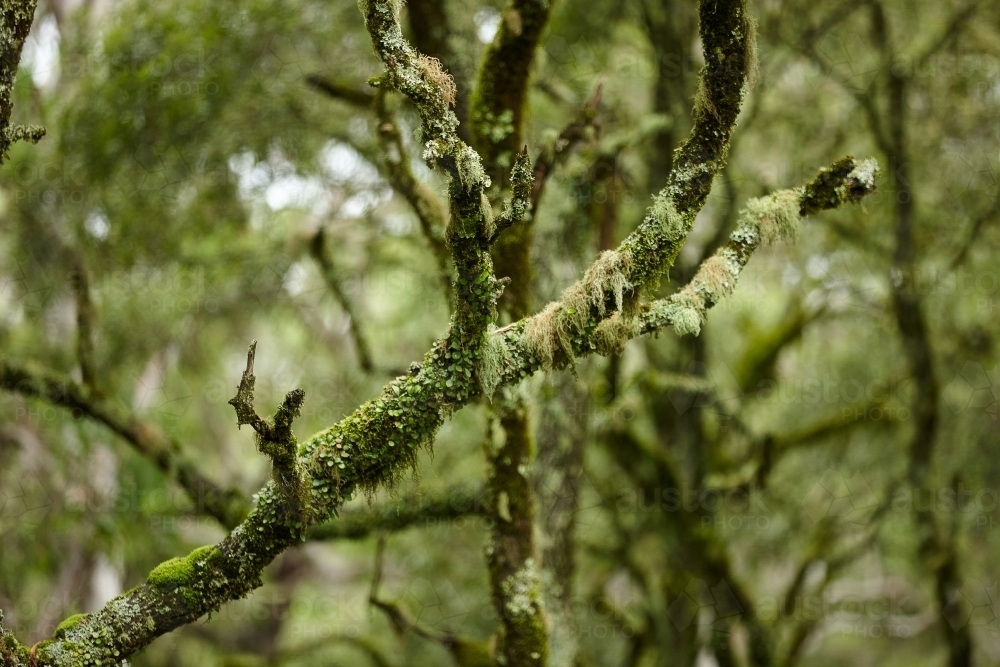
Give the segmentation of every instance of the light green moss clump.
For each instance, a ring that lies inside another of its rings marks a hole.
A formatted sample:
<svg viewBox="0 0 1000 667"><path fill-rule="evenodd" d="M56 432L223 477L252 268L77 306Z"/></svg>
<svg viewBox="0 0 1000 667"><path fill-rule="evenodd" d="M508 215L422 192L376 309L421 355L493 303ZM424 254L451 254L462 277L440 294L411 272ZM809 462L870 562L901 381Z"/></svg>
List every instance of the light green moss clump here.
<svg viewBox="0 0 1000 667"><path fill-rule="evenodd" d="M682 336L689 334L697 336L700 332L701 322L701 316L695 308L683 305L679 305L671 311L669 319L677 335Z"/></svg>
<svg viewBox="0 0 1000 667"><path fill-rule="evenodd" d="M624 350L626 343L632 338L638 335L640 331L639 322L633 317L629 317L620 312L616 312L598 324L595 330L594 335L598 353L604 356L613 355L620 355Z"/></svg>
<svg viewBox="0 0 1000 667"><path fill-rule="evenodd" d="M58 638L62 638L66 632L77 626L88 615L84 613L79 613L71 616L62 621L58 626L55 632L55 636Z"/></svg>
<svg viewBox="0 0 1000 667"><path fill-rule="evenodd" d="M207 545L194 550L186 556L173 558L163 562L151 571L147 578L147 584L162 588L174 588L183 586L191 581L197 565L210 560L216 555L220 553L215 545Z"/></svg>
<svg viewBox="0 0 1000 667"><path fill-rule="evenodd" d="M506 611L515 617L522 616L534 615L537 606L540 593L540 580L533 558L529 558L524 561L524 565L503 582L502 586L506 601Z"/></svg>
<svg viewBox="0 0 1000 667"><path fill-rule="evenodd" d="M191 578L194 573L194 565L185 557L176 557L163 562L151 571L147 578L147 584L162 588L175 588L185 585Z"/></svg>
<svg viewBox="0 0 1000 667"><path fill-rule="evenodd" d="M557 347L568 348L569 340L560 335L560 330L558 324L559 315L562 310L562 304L558 302L551 302L542 311L528 320L525 326L523 336L524 344L531 353L540 360L543 368L551 370Z"/></svg>

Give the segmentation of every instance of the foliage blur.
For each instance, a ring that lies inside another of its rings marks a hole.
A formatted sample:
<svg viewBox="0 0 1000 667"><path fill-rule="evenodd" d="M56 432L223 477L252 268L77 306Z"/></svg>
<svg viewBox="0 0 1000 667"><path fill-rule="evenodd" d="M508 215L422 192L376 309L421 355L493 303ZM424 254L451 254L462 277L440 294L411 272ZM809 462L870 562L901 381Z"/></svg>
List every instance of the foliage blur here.
<svg viewBox="0 0 1000 667"><path fill-rule="evenodd" d="M1000 157L1000 6L990 2L756 2L760 66L723 173L677 265L658 288L665 295L680 286L729 232L745 199L799 184L841 155L876 156L884 168L879 192L863 204L806 221L798 243L757 253L732 298L713 309L699 338L637 338L617 357L579 363L575 373L527 380L540 455L532 472L543 518L568 490L573 533L569 631L578 665L744 664L751 616L774 639L774 663L944 665L950 650L941 633L968 631L976 665L1000 664L1000 456L998 161ZM333 97L309 81L333 81L365 97L367 79L381 71L354 3L260 0L50 1L39 8L17 85L14 116L49 130L41 144L16 144L0 173L0 348L3 358L83 379L77 359L76 275L87 273L94 312L95 383L102 395L174 439L207 476L250 497L270 474L230 408L251 338L257 340L257 405L274 407L292 387L306 390L299 438L336 422L410 365L447 326L448 308L434 256L413 212L387 179L375 112L349 96ZM532 157L546 148L602 85L594 126L549 181L537 218L532 260L539 308L638 223L687 129L701 61L694 2L684 0L558 2L535 64L527 139ZM144 577L160 561L221 538L225 531L149 461L108 429L69 410L9 392L0 395L0 609L23 642L39 641L69 614L94 610ZM316 540L281 556L253 596L155 642L132 665L441 665L461 656L425 634L488 641L496 623L483 562L486 520L471 514L387 533L379 595L414 620L422 632L397 625L370 599L378 538ZM401 488L350 503L351 512L483 483L486 409L478 404L456 414ZM914 295L923 307L939 393L936 434L920 434L913 401L920 388L892 310L895 294ZM499 2L445 2L459 94L503 16ZM393 97L417 176L439 191L443 184L424 167L413 109ZM915 262L901 270L894 231L902 201L912 202ZM567 486L544 458L561 448L581 452L582 464ZM892 127L904 126L906 185L893 178ZM916 486L908 470L919 447L931 449L929 474ZM890 100L893 78L906 79L903 118ZM942 599L941 557L956 566ZM927 530L937 531L934 554L923 549Z"/></svg>

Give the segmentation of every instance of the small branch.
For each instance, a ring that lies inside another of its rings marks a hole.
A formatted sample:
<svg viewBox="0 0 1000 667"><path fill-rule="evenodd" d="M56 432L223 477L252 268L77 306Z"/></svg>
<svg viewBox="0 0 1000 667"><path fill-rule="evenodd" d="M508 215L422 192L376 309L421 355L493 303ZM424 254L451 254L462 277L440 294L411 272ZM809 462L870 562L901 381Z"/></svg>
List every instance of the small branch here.
<svg viewBox="0 0 1000 667"><path fill-rule="evenodd" d="M511 187L512 193L503 211L494 222L494 230L489 240L491 244L496 242L502 232L520 221L532 211L531 200L534 176L526 145L517 156L510 174Z"/></svg>
<svg viewBox="0 0 1000 667"><path fill-rule="evenodd" d="M90 294L89 279L85 266L80 256L74 253L73 258L74 270L71 276L71 285L74 293L76 305L77 335L77 357L80 367L83 383L91 392L96 392L97 388L93 344L93 331L94 309Z"/></svg>
<svg viewBox="0 0 1000 667"><path fill-rule="evenodd" d="M448 211L435 192L416 177L411 167L410 156L394 113L390 107L387 92L379 88L375 95L375 107L379 122L378 133L386 173L391 186L405 198L416 214L423 234L429 245L437 263L444 290L450 302L452 273L450 266L450 254L445 236L448 219Z"/></svg>
<svg viewBox="0 0 1000 667"><path fill-rule="evenodd" d="M309 540L364 539L376 533L395 532L423 525L431 525L470 516L483 515L485 508L482 490L455 486L442 492L413 494L393 502L388 502L363 509L341 512L339 516L324 524L314 527L309 534Z"/></svg>
<svg viewBox="0 0 1000 667"><path fill-rule="evenodd" d="M371 108L375 100L376 94L369 89L341 82L331 80L319 74L313 74L306 77L307 83L316 90L320 91L333 98L358 107Z"/></svg>
<svg viewBox="0 0 1000 667"><path fill-rule="evenodd" d="M45 134L45 129L38 126L11 125L12 102L11 98L25 41L30 31L36 8L36 0L6 0L0 8L0 165L5 160L10 146L21 139L36 144Z"/></svg>
<svg viewBox="0 0 1000 667"><path fill-rule="evenodd" d="M675 295L653 303L648 311L641 316L642 331L651 332L669 323L679 335L699 333L709 309L734 290L740 273L759 246L780 239L791 240L797 234L799 218L819 211L837 207L846 202L855 202L874 191L878 167L874 160L857 161L848 157L821 171L813 182L802 188L780 191L766 197L750 200L739 216L739 223L729 242L702 264L692 281Z"/></svg>
<svg viewBox="0 0 1000 667"><path fill-rule="evenodd" d="M596 87L594 92L575 117L560 133L552 144L542 151L535 163L534 168L529 210L536 211L549 178L555 167L566 159L578 143L586 138L589 132L597 128L596 113L601 100L604 81L602 80Z"/></svg>
<svg viewBox="0 0 1000 667"><path fill-rule="evenodd" d="M348 317L350 330L360 366L367 373L373 372L374 366L369 345L363 333L360 321L353 304L344 290L335 266L326 251L325 246L325 230L321 227L310 241L310 253L319 266L321 274L334 297L342 309Z"/></svg>
<svg viewBox="0 0 1000 667"><path fill-rule="evenodd" d="M237 414L238 426L250 425L256 433L257 449L272 460L272 478L281 497L285 500L286 520L294 525L300 524L309 512L308 492L308 476L297 462L298 443L291 429L294 418L298 417L306 393L301 389L294 389L287 394L272 419L266 419L259 416L253 407L255 378L253 370L257 340L253 340L249 347L246 366L236 394L229 402Z"/></svg>

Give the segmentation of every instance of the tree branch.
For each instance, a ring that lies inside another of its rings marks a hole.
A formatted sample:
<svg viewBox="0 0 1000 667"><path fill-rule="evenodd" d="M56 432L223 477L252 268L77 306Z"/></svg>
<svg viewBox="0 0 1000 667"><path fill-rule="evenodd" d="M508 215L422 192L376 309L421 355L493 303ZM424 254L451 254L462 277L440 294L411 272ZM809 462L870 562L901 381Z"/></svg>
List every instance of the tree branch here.
<svg viewBox="0 0 1000 667"><path fill-rule="evenodd" d="M447 415L483 394L483 376L493 377L496 386L513 384L542 368L565 367L576 357L606 348L598 343L615 330L596 328L616 311L620 320L632 310L635 292L673 261L724 159L727 144L742 98L751 58L751 26L741 0L702 2L702 38L707 61L691 136L679 150L670 181L639 228L617 250L602 255L562 299L539 314L486 336L499 283L493 276L488 251L492 211L485 196L486 179L478 156L455 136L456 119L449 106L447 80L438 66L418 56L403 39L391 3L371 0L362 7L376 50L388 69L379 82L407 93L422 116L428 161L448 175L452 213L448 237L458 268L456 310L448 335L436 342L412 372L387 384L379 397L362 405L349 416L301 444L295 461L304 493L301 516L287 515L285 480L273 479L256 497L256 504L249 516L218 545L205 547L156 567L144 583L109 602L102 610L86 615L37 650L44 665L111 664L136 652L159 636L243 596L260 585L262 570L283 550L303 539L312 525L327 519L358 491L370 493L397 480L407 468L415 465L419 448L428 446ZM872 189L874 170L843 160L801 192L800 212L832 208ZM235 398L241 423L255 422L248 390L253 367L247 367L245 388ZM645 317L640 324L617 332L624 338L655 330L656 318ZM285 456L292 454L290 429L280 428L289 440L277 439L286 446L261 448ZM292 392L283 407L288 422L298 406ZM481 353L484 337L490 354Z"/></svg>
<svg viewBox="0 0 1000 667"><path fill-rule="evenodd" d="M374 85L390 87L406 95L415 106L421 118L425 142L424 158L430 166L443 172L449 182L450 217L446 236L456 265L457 277L454 294L454 312L451 324L451 343L467 351L478 351L482 337L494 315L495 305L503 284L494 277L488 242L493 232L493 211L485 192L490 183L478 154L460 139L457 133L458 121L452 108L455 101L454 82L436 60L416 52L403 38L394 3L388 0L367 0L361 8L376 52L386 67L384 75L371 81Z"/></svg>
<svg viewBox="0 0 1000 667"><path fill-rule="evenodd" d="M484 514L485 506L482 489L462 487L453 487L440 492L413 494L400 499L349 512L341 512L335 519L309 530L310 541L346 539L353 540L366 538L375 533L400 531L413 526L446 522L465 517Z"/></svg>
<svg viewBox="0 0 1000 667"><path fill-rule="evenodd" d="M305 520L310 510L306 475L297 461L298 444L291 430L292 420L298 416L305 396L303 389L296 389L288 392L272 419L266 419L259 416L253 408L255 378L253 368L257 341L253 340L249 347L246 367L236 394L229 402L236 412L238 426L249 424L256 433L256 443L258 450L272 460L272 479L279 495L284 500L285 520L294 524Z"/></svg>
<svg viewBox="0 0 1000 667"><path fill-rule="evenodd" d="M846 202L855 202L874 191L878 167L874 160L857 161L848 157L821 171L815 180L803 188L780 191L766 197L750 200L739 216L739 222L728 243L702 264L690 283L671 297L655 302L641 318L643 332L654 331L670 323L679 335L699 333L708 309L734 290L739 275L749 259L761 244L780 239L792 240L797 232L798 222L801 217L823 210L837 207Z"/></svg>
<svg viewBox="0 0 1000 667"><path fill-rule="evenodd" d="M377 95L369 89L358 87L352 84L332 80L318 74L313 74L306 77L307 83L315 89L326 94L330 97L350 104L357 107L371 108Z"/></svg>
<svg viewBox="0 0 1000 667"><path fill-rule="evenodd" d="M597 127L596 115L601 99L604 82L603 79L596 87L594 92L573 120L563 129L550 146L546 146L536 160L534 165L529 210L533 214L537 209L546 185L555 167L566 159L574 147L581 141L587 137L589 132Z"/></svg>
<svg viewBox="0 0 1000 667"><path fill-rule="evenodd" d="M77 335L77 357L80 367L83 384L92 392L97 392L95 363L93 345L93 328L94 310L90 293L89 280L86 268L78 254L73 253L74 270L71 276L71 284L74 294L76 305Z"/></svg>
<svg viewBox="0 0 1000 667"><path fill-rule="evenodd" d="M17 141L26 140L36 144L45 134L45 129L38 126L11 125L12 102L11 98L24 44L32 26L37 0L4 0L0 8L0 165L6 159L9 147Z"/></svg>

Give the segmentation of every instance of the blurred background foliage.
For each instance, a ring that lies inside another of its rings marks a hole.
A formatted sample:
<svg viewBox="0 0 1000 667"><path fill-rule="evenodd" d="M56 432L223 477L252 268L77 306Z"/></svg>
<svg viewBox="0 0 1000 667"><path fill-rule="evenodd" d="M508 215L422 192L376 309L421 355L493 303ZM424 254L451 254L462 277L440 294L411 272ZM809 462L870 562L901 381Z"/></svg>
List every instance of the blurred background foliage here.
<svg viewBox="0 0 1000 667"><path fill-rule="evenodd" d="M816 2L757 0L759 67L726 166L676 266L658 289L669 294L725 238L746 198L800 184L840 155L877 156L884 169L878 195L806 223L798 243L757 253L733 297L713 310L700 337L635 339L619 357L581 362L575 373L527 380L539 455L532 470L541 518L565 517L569 567L552 574L571 590L553 664L618 665L747 664L756 632L768 638L774 664L963 664L951 637L970 637L974 665L1000 664L999 366L1000 5L990 2ZM448 307L433 249L408 203L392 187L367 78L381 72L355 4L311 1L50 0L39 7L16 90L15 115L49 130L41 144L16 144L0 173L0 344L3 360L51 370L87 384L106 402L167 438L210 479L249 498L270 473L226 403L235 391L250 339L257 339L257 405L274 406L295 386L307 391L299 438L333 424L415 361L447 325ZM536 307L551 299L637 224L688 128L701 60L695 4L687 0L558 2L536 58L525 137L532 157L548 149L600 86L600 103L583 136L551 177L538 210L532 256ZM453 519L418 517L404 530L386 532L377 605L370 601L378 537L315 540L280 557L253 596L155 642L132 665L476 664L496 625L482 552L489 528L484 518L463 510ZM225 530L148 458L92 418L8 391L0 397L0 609L23 642L39 641L69 614L92 610L138 582L159 562L221 537ZM409 481L371 501L376 508L449 501L483 481L486 410L477 404L452 417ZM411 14L444 6L436 30L464 97L482 51L506 16L498 2L421 2L404 9L404 26L428 29ZM922 304L938 389L936 433L922 433L914 401L925 378L914 377L892 304L900 293ZM93 307L93 378L79 368L75 282L83 272ZM423 166L415 113L392 98L415 176L438 192L444 185ZM914 260L900 263L896 233L902 203L912 203ZM907 472L919 448L930 450L927 476ZM344 511L362 517L370 502L361 497ZM901 115L892 86L905 80ZM557 471L551 461L578 461Z"/></svg>

